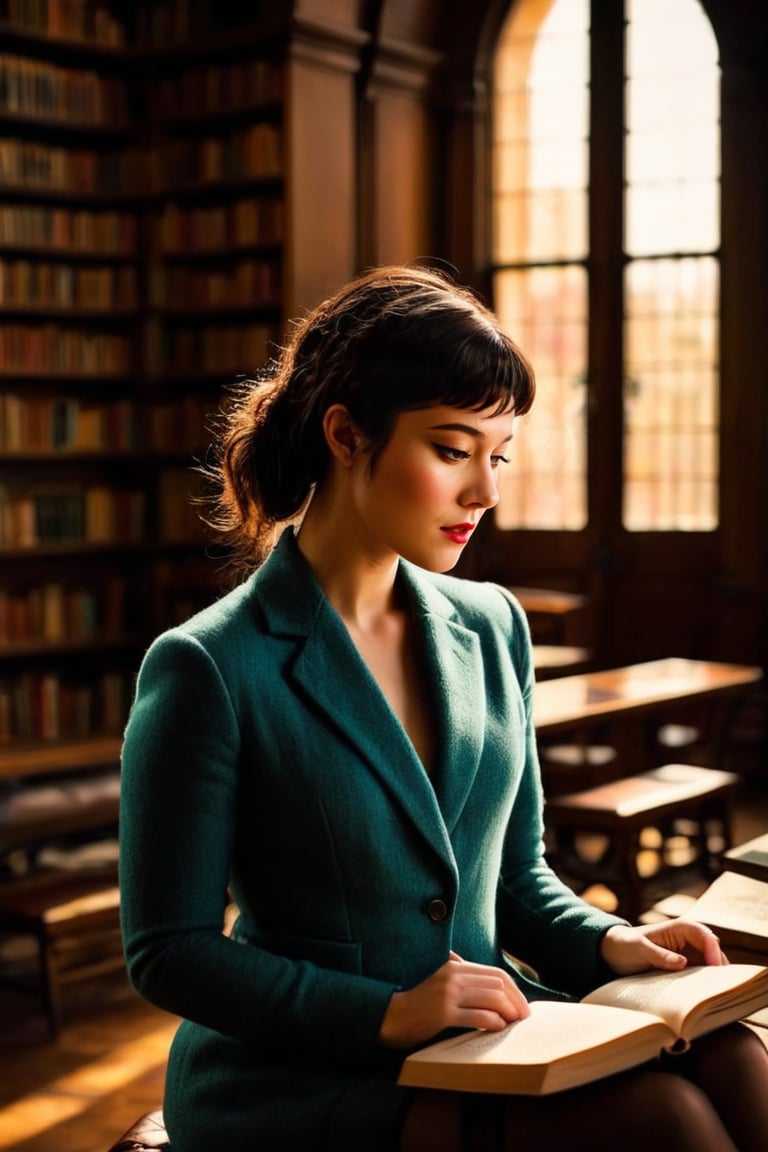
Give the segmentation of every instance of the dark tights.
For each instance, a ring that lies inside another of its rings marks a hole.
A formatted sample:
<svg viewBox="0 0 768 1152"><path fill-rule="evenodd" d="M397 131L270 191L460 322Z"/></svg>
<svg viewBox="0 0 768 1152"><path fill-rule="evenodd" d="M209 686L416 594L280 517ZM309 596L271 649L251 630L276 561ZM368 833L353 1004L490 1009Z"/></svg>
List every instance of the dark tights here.
<svg viewBox="0 0 768 1152"><path fill-rule="evenodd" d="M663 1148L683 1152L765 1152L768 1147L768 1052L760 1039L745 1025L733 1025L699 1039L685 1055L673 1057L566 1092L544 1097L463 1096L445 1092L419 1092L410 1106L401 1135L400 1152L563 1152L647 1152Z"/></svg>

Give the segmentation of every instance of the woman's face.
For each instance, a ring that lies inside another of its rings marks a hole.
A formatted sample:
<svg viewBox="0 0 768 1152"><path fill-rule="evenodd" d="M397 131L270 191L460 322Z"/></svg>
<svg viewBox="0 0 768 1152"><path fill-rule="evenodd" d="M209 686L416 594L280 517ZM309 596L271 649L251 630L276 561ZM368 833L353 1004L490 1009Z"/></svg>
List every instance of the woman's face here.
<svg viewBox="0 0 768 1152"><path fill-rule="evenodd" d="M372 556L395 553L432 572L453 569L483 514L498 503L497 477L513 434L514 414L511 408L500 415L492 415L493 409L476 411L443 406L404 412L398 416L392 435L379 454L371 471L369 454L361 452L352 473L356 526L366 549Z"/></svg>

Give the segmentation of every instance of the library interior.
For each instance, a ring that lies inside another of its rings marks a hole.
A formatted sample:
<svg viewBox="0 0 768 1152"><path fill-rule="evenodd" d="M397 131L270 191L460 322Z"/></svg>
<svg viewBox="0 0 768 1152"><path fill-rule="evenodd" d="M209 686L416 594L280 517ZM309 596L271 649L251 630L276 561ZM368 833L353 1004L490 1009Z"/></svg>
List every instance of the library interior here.
<svg viewBox="0 0 768 1152"><path fill-rule="evenodd" d="M366 268L420 263L471 287L522 349L536 371L536 403L520 421L498 480L499 498L464 551L453 575L503 586L520 602L530 628L535 679L532 710L543 790L546 858L558 875L594 906L641 923L661 922L701 906L734 958L768 965L768 406L763 347L768 298L768 20L760 0L259 0L3 0L0 24L0 1152L110 1152L114 1147L169 1148L160 1113L168 1049L179 1020L144 1001L129 983L122 946L118 865L122 740L142 659L152 641L228 592L227 556L202 515L210 437L242 381L256 378L287 339L293 323ZM222 932L238 912L232 898Z"/></svg>

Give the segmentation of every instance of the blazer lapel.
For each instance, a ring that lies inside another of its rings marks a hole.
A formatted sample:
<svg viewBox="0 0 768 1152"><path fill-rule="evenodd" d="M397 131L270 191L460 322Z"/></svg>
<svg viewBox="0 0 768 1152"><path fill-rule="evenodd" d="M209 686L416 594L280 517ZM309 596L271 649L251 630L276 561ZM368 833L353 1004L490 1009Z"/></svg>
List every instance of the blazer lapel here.
<svg viewBox="0 0 768 1152"><path fill-rule="evenodd" d="M439 737L439 761L434 783L443 816L449 832L455 827L473 784L478 767L484 738L486 704L481 650L478 635L457 621L454 605L415 566L402 564L403 575L409 584L415 604L422 617L426 650L426 665L430 670L435 718Z"/></svg>
<svg viewBox="0 0 768 1152"><path fill-rule="evenodd" d="M357 750L409 818L449 863L455 868L449 833L459 816L474 779L482 743L484 700L481 658L477 636L453 620L454 607L413 565L400 565L427 649L426 663L433 685L433 703L439 735L439 764L433 786L407 736L352 641L345 626L324 595L288 530L254 579L258 597L272 632L295 635L299 641L291 673L297 686Z"/></svg>

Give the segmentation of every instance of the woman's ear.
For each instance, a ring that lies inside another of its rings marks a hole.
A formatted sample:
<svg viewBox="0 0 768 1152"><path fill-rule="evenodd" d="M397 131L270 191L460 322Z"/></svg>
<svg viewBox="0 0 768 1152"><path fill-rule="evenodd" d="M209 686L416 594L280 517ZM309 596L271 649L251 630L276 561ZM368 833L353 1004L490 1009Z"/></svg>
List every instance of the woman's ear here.
<svg viewBox="0 0 768 1152"><path fill-rule="evenodd" d="M347 467L351 465L362 443L363 439L347 408L340 404L334 404L327 409L323 418L323 429L329 449L333 455L343 466Z"/></svg>

